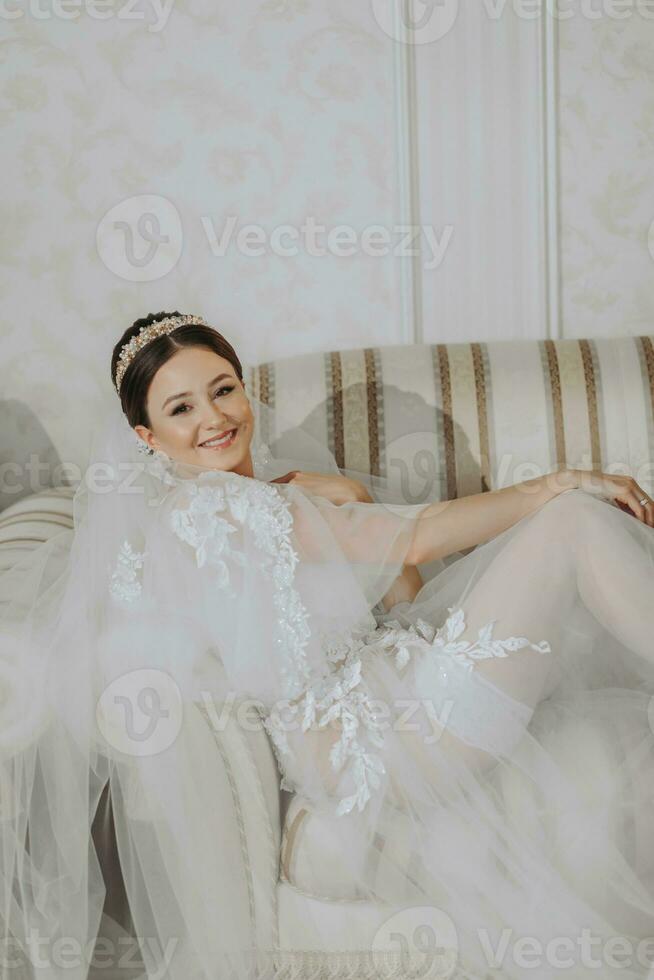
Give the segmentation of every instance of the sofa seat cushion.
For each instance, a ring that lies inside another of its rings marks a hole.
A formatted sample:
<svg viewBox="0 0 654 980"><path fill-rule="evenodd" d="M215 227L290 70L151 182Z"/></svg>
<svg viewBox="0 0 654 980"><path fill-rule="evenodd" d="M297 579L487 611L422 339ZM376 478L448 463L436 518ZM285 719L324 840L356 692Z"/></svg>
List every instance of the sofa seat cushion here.
<svg viewBox="0 0 654 980"><path fill-rule="evenodd" d="M362 901L370 898L348 883L351 873L351 861L343 843L349 825L347 819L319 813L313 809L311 803L299 794L294 794L289 802L284 819L280 857L280 880L314 898L331 901ZM411 868L417 858L410 844L410 830L413 825L399 810L386 803L380 815L379 830L361 858L361 868L374 883L378 895L396 891L407 870L411 875Z"/></svg>

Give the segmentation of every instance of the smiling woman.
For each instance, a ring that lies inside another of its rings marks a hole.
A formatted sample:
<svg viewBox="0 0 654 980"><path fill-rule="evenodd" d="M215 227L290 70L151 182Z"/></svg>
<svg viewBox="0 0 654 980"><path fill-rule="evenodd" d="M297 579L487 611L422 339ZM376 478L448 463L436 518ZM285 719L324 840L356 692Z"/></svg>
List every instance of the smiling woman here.
<svg viewBox="0 0 654 980"><path fill-rule="evenodd" d="M210 469L228 470L250 478L254 475L250 450L254 421L250 403L246 395L241 362L231 344L219 333L202 320L173 313L160 312L138 320L126 331L115 346L112 359L112 379L118 390L128 422L151 449L161 451L180 462L206 466ZM179 318L179 325L150 341L125 363L120 354L127 344L151 326L171 318Z"/></svg>
<svg viewBox="0 0 654 980"><path fill-rule="evenodd" d="M279 961L278 935L310 935L313 950L343 950L342 920L327 911L330 900L350 902L353 941L366 950L374 926L392 910L435 910L452 927L437 974L458 958L462 977L488 976L488 949L501 951L510 935L550 950L564 937L577 946L583 936L612 952L592 977L645 980L654 911L654 780L653 529L575 485L550 500L543 486L521 485L448 501L408 505L387 500L333 502L312 491L321 474L338 489L339 468L330 452L299 427L266 447L262 433L289 432L273 409L245 393L240 363L229 343L197 317L159 314L133 326L114 353L111 372L122 404L96 431L89 467L73 501L75 532L68 562L48 542L2 577L0 596L0 695L9 715L0 727L0 942L31 954L35 939L92 948L103 911L111 919L102 866L113 833L125 900L148 977L248 980L265 976L306 977L306 962ZM383 598L398 599L402 568L475 543L475 547L383 613L375 612ZM301 834L289 829L281 861L279 787L310 815ZM332 832L320 835L316 862L290 860L314 817ZM524 980L523 962L509 953L501 961L503 980ZM107 783L114 829L94 817ZM304 479L272 482L295 468ZM90 980L83 963L68 980ZM268 820L255 848L251 830ZM349 976L393 976L382 969ZM286 444L294 455L274 455Z"/></svg>

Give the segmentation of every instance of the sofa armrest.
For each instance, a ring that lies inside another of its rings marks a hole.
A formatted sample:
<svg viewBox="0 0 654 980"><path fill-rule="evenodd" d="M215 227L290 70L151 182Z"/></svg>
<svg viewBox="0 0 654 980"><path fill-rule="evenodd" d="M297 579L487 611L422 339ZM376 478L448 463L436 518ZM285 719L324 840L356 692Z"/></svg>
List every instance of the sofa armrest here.
<svg viewBox="0 0 654 980"><path fill-rule="evenodd" d="M229 705L194 703L210 728L216 745L219 760L229 787L229 795L222 813L212 815L221 833L229 827L238 839L253 925L258 942L268 946L277 944L277 889L281 842L280 775L269 737L256 712L238 708L244 701L236 700ZM240 720L247 717L248 724L242 724Z"/></svg>

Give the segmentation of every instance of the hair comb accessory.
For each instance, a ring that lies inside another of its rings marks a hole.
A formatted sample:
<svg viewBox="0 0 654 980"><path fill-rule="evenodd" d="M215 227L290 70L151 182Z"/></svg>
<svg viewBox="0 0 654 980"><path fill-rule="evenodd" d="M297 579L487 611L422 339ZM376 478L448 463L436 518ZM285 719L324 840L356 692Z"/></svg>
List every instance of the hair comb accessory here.
<svg viewBox="0 0 654 980"><path fill-rule="evenodd" d="M117 393L120 394L120 388L124 374L137 352L158 337L171 332L180 326L190 324L207 325L205 320L200 316L188 314L164 318L141 328L138 334L122 347L119 357L115 383Z"/></svg>

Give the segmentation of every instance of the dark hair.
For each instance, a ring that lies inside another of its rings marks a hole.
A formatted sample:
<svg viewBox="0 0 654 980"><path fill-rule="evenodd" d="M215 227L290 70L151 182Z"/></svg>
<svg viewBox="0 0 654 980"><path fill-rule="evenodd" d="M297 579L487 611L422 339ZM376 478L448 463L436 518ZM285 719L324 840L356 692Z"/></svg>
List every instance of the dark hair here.
<svg viewBox="0 0 654 980"><path fill-rule="evenodd" d="M243 371L241 363L232 345L214 328L200 324L186 324L178 327L170 333L155 338L134 356L123 376L120 388L121 406L131 427L142 425L152 428L147 410L147 395L151 382L159 368L170 359L177 350L188 347L202 347L213 351L230 362L239 380L243 381ZM168 317L182 315L177 311L152 314L136 320L124 333L114 348L111 361L111 375L114 386L121 349L144 327Z"/></svg>

